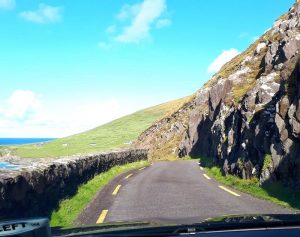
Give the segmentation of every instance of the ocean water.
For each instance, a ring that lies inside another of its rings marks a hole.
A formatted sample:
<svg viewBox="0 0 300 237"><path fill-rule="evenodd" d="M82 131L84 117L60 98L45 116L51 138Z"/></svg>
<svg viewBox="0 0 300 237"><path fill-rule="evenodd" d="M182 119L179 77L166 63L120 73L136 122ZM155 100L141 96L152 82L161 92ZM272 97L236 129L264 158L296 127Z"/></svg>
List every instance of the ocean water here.
<svg viewBox="0 0 300 237"><path fill-rule="evenodd" d="M0 162L0 168L11 169L19 167L18 166L11 164L7 162Z"/></svg>
<svg viewBox="0 0 300 237"><path fill-rule="evenodd" d="M0 138L0 145L14 145L27 144L43 142L54 140L56 138Z"/></svg>

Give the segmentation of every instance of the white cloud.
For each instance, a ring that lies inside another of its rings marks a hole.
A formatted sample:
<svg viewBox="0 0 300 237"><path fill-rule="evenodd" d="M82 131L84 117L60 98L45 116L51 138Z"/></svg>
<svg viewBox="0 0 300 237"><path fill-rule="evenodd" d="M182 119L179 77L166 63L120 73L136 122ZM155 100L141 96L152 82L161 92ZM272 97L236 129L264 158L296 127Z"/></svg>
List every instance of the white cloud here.
<svg viewBox="0 0 300 237"><path fill-rule="evenodd" d="M90 101L89 103L81 104L75 109L71 109L69 112L70 115L66 117L70 120L67 122L71 123L70 134L79 132L80 131L85 131L87 130L108 122L122 115L120 112L120 101L115 98L111 98L104 101Z"/></svg>
<svg viewBox="0 0 300 237"><path fill-rule="evenodd" d="M0 10L10 10L14 8L15 6L15 0L0 0Z"/></svg>
<svg viewBox="0 0 300 237"><path fill-rule="evenodd" d="M138 14L141 9L142 4L138 3L139 4L135 4L131 5L127 4L122 7L120 12L117 15L117 19L121 21L126 21L124 20L130 19L134 17Z"/></svg>
<svg viewBox="0 0 300 237"><path fill-rule="evenodd" d="M0 101L1 106L0 113L0 137L62 137L88 130L135 111L141 108L137 102L124 101L124 99L110 98L100 100L72 101L60 101L58 104L51 101L45 101L35 92L27 90L16 90L5 100Z"/></svg>
<svg viewBox="0 0 300 237"><path fill-rule="evenodd" d="M166 0L145 0L131 5L127 4L122 7L120 11L116 16L117 22L107 27L105 31L108 36L108 40L98 43L98 47L105 50L112 48L115 43L139 43L143 40L145 40L150 37L151 30L156 29L160 29L171 25L171 20L167 16L167 9Z"/></svg>
<svg viewBox="0 0 300 237"><path fill-rule="evenodd" d="M38 97L34 92L27 90L17 90L12 93L12 94L7 100L6 105L8 106L1 112L3 113L5 117L16 119L22 119L29 113L33 112L39 108L41 104L41 103Z"/></svg>
<svg viewBox="0 0 300 237"><path fill-rule="evenodd" d="M159 19L156 23L156 28L158 28L158 29L166 27L171 25L171 20L169 19Z"/></svg>
<svg viewBox="0 0 300 237"><path fill-rule="evenodd" d="M209 65L208 69L208 73L211 74L218 72L220 70L222 66L240 53L239 51L233 48L232 48L228 50L223 50L221 54Z"/></svg>
<svg viewBox="0 0 300 237"><path fill-rule="evenodd" d="M132 18L131 23L123 29L123 32L115 37L115 41L123 43L137 43L144 39L148 38L151 27L154 22L165 12L167 8L165 0L144 0L141 4L130 6L126 5L126 6L122 8L121 12L118 18L123 20L128 19L131 14Z"/></svg>
<svg viewBox="0 0 300 237"><path fill-rule="evenodd" d="M52 121L56 121L52 124L61 129L55 133L61 136L66 136L74 134L88 130L96 127L128 114L134 112L140 108L135 101L134 103L112 97L100 100L89 100L84 102L80 102L76 103L76 106L71 106L68 102L64 105L55 105L51 112L53 116ZM52 131L48 129L49 132Z"/></svg>
<svg viewBox="0 0 300 237"><path fill-rule="evenodd" d="M56 7L44 4L39 4L39 6L37 10L33 11L24 11L19 14L19 16L25 20L30 21L36 23L44 24L47 23L53 23L61 21L62 17L61 15L62 7Z"/></svg>

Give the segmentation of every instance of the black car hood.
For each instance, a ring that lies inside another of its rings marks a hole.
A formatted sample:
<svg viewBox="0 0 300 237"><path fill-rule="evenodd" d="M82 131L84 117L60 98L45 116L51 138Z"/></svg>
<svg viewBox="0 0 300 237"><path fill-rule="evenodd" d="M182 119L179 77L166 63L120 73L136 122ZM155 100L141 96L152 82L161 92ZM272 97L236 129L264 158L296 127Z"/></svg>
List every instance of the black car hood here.
<svg viewBox="0 0 300 237"><path fill-rule="evenodd" d="M298 225L300 224L300 214L281 214L271 215L265 214L267 215L232 215L210 218L209 218L204 221L192 224L170 224L171 220L166 221L164 220L157 220L146 222L118 222L101 224L89 226L64 228L58 227L52 228L52 234L55 236L61 236L81 234L104 233L112 234L127 233L155 233L155 231L162 233L185 233L189 230L200 231L209 231L250 228L269 227L274 227Z"/></svg>

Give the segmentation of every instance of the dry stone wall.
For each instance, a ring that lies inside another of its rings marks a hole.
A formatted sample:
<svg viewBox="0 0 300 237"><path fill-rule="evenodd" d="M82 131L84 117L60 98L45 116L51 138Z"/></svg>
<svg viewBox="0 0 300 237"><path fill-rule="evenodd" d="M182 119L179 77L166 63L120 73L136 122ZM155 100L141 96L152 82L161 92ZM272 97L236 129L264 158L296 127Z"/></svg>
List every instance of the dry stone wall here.
<svg viewBox="0 0 300 237"><path fill-rule="evenodd" d="M37 160L30 162L30 165L25 165L23 160L19 161L20 165L18 169L0 169L0 218L39 216L49 215L52 210L56 208L60 200L67 197L75 194L79 185L91 179L96 175L106 171L115 166L143 160L147 160L147 150L136 149L134 150L127 150L108 153L103 153L80 156L73 156L54 160L52 159ZM16 160L14 164L18 163Z"/></svg>

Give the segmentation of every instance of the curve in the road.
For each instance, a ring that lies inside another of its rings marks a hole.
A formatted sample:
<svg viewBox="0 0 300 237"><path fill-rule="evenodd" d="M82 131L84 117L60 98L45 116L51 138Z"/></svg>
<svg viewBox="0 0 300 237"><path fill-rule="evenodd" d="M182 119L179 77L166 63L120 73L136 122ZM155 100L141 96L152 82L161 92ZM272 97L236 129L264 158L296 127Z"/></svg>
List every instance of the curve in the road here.
<svg viewBox="0 0 300 237"><path fill-rule="evenodd" d="M209 177L202 168L198 166L197 161L191 161L159 162L147 168L125 173L115 179L101 191L79 217L75 224L92 224L104 222L127 221L160 221L172 223L190 223L199 222L211 217L235 214L277 214L294 213L289 209L281 207L267 201L255 198L247 194L242 193L220 184ZM112 194L116 191L115 195Z"/></svg>

